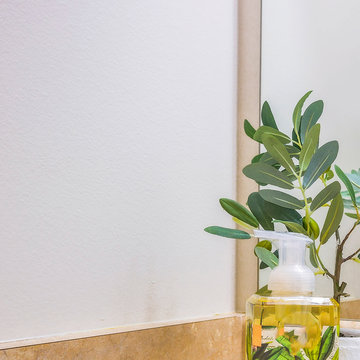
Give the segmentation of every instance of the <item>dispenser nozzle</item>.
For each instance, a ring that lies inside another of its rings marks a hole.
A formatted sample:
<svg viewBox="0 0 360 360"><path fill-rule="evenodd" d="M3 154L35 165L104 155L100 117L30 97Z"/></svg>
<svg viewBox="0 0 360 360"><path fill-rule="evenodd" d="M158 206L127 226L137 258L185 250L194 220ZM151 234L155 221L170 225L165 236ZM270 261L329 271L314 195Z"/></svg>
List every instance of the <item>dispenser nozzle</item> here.
<svg viewBox="0 0 360 360"><path fill-rule="evenodd" d="M313 273L305 263L305 251L307 244L312 243L312 240L305 235L297 233L258 230L254 230L254 235L259 238L275 241L279 251L279 265L273 269L270 275L268 287L272 291L304 294L313 292L315 288L315 277Z"/></svg>

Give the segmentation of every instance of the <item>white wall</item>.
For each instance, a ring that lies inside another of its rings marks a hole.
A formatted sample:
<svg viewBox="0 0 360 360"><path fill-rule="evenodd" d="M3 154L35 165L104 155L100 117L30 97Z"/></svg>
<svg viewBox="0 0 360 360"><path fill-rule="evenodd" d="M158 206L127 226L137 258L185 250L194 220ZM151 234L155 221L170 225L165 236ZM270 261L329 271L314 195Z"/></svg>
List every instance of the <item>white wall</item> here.
<svg viewBox="0 0 360 360"><path fill-rule="evenodd" d="M232 225L227 216L221 212L217 199L222 196L233 197L235 188L236 0L197 0L171 1L159 0L57 1L15 2L8 0L0 3L0 84L0 145L1 163L0 180L1 238L0 267L0 340L12 339L136 323L188 318L230 312L234 310L234 242L205 234L201 229L210 224Z"/></svg>
<svg viewBox="0 0 360 360"><path fill-rule="evenodd" d="M293 108L298 100L309 90L314 90L311 100L323 99L325 103L324 113L320 121L322 128L322 143L336 138L340 143L340 150L337 162L347 173L353 168L360 168L360 160L358 154L360 126L359 116L360 50L359 41L360 25L358 18L360 3L356 0L348 0L344 3L337 0L263 0L262 37L262 100L269 100L281 129L289 132L292 123L291 119ZM349 284L348 291L355 296L360 296L360 284L356 275L360 275L360 265L355 263L349 263L344 266L344 278ZM334 241L329 241L324 251L328 265L333 264ZM330 294L331 282L318 278L319 293ZM359 230L352 238L352 246L358 248Z"/></svg>

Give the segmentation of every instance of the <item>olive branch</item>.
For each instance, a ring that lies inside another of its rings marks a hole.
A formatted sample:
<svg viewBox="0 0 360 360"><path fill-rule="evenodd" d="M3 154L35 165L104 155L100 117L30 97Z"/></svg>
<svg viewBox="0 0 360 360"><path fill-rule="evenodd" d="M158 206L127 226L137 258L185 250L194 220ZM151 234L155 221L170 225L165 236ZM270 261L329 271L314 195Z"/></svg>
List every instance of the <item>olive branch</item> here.
<svg viewBox="0 0 360 360"><path fill-rule="evenodd" d="M264 102L261 112L262 125L256 130L248 120L244 120L244 131L253 140L263 145L266 151L255 156L249 165L243 167L243 173L260 186L259 190L250 194L245 206L233 200L224 198L220 199L220 205L233 219L242 230L213 226L204 229L209 233L233 239L249 239L253 236L252 231L260 227L266 230L274 230L274 223L283 224L288 231L305 234L313 240L309 247L309 257L316 274L328 277L333 282L333 298L339 302L341 297L349 295L344 291L348 283L341 281L341 266L348 261L360 262L360 248L344 257L344 248L352 233L360 223L360 171L352 170L350 174L345 174L339 166L333 165L338 153L339 145L337 141L330 141L320 146L320 125L318 121L322 114L324 105L322 99L312 103L303 111L304 104L311 93L310 90L299 100L294 109L292 118L293 128L291 137L279 130L268 102ZM278 263L278 252L273 250L271 242L263 240L256 245L254 251L260 260L260 270L267 267L274 268ZM321 250L330 238L336 240L335 266L330 270L321 256ZM342 239L340 233L340 226L344 214L355 221ZM326 210L326 217L321 229L313 215ZM312 194L315 183L321 183L322 189L316 194ZM342 191L340 182L334 179L336 174L346 190ZM351 210L344 213L344 209Z"/></svg>

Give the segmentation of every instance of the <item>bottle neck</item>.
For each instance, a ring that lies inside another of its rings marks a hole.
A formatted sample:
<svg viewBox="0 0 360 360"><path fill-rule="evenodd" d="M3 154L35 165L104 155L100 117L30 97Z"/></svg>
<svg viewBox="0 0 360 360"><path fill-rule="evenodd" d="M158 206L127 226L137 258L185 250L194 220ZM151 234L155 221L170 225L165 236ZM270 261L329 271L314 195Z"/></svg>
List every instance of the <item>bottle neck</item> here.
<svg viewBox="0 0 360 360"><path fill-rule="evenodd" d="M299 240L285 239L280 243L279 252L279 265L301 265L299 266L305 265L305 246L306 244Z"/></svg>

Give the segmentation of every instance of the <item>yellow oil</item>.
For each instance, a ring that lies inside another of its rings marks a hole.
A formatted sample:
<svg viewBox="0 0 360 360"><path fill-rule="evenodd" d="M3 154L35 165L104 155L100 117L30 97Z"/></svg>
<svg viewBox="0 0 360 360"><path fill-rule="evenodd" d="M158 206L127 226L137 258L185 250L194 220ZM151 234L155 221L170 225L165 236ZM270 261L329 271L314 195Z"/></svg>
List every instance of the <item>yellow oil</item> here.
<svg viewBox="0 0 360 360"><path fill-rule="evenodd" d="M284 359L317 360L318 358L331 360L338 358L338 341L339 307L335 300L327 298L299 296L284 296L272 297L254 295L248 300L246 313L247 319L246 346L247 360L258 359ZM276 347L280 355L282 345L276 339L285 341L286 348L282 352L281 356L276 357ZM323 338L328 335L328 339ZM273 357L269 356L273 353Z"/></svg>

